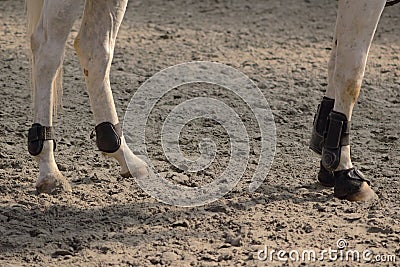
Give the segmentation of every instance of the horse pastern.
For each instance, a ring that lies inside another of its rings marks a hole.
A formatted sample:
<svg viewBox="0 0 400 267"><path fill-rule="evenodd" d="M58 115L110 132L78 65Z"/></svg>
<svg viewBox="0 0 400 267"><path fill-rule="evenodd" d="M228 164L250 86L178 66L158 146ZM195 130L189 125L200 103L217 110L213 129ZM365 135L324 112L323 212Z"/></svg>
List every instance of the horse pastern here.
<svg viewBox="0 0 400 267"><path fill-rule="evenodd" d="M149 174L147 167L148 166L141 166L143 167L136 168L134 172L134 173L129 172L131 171L123 172L121 170L120 175L124 178L129 178L134 177L140 179L142 179L148 176Z"/></svg>

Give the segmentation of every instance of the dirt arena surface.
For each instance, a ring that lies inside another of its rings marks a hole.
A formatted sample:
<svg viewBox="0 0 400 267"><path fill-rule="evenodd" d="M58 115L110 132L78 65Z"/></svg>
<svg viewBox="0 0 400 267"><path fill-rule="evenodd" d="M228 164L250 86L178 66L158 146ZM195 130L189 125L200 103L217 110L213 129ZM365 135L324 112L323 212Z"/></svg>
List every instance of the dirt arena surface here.
<svg viewBox="0 0 400 267"><path fill-rule="evenodd" d="M120 120L136 89L148 78L164 68L180 63L199 60L221 62L240 70L256 82L268 101L275 117L277 135L276 156L264 185L253 194L248 193L248 185L257 163L257 128L247 107L221 88L205 91L200 86L178 90L163 99L153 113L149 126L148 145L158 169L179 182L200 185L210 181L223 166L229 155L223 151L219 156L220 162L198 176L188 176L173 169L163 156L156 129L160 128L167 111L186 99L205 94L214 95L233 105L243 119L252 139L252 155L245 176L235 189L223 198L209 205L195 208L179 208L160 203L143 192L132 179L121 179L116 162L102 156L89 136L94 126L83 78L72 44L80 24L77 20L68 42L65 59L63 111L59 112L55 124L58 143L55 160L73 187L73 193L58 196L36 195L34 187L38 172L37 165L27 152L27 131L31 123L29 83L29 64L25 31L24 1L20 0L2 0L0 4L0 247L0 266L301 266L366 266L366 262L331 260L325 255L324 261L262 261L257 258L260 249L291 251L337 249L337 241L344 238L348 244L344 250L372 251L377 256L396 255L396 262L378 262L374 256L370 265L396 266L400 260L400 164L399 127L400 105L400 5L385 10L371 51L361 94L353 115L352 154L354 163L371 179L380 200L367 203L352 203L332 198L333 190L320 187L316 182L319 158L307 148L314 113L326 87L327 65L336 14L336 0L305 0L263 1L259 0L171 1L130 1L119 35L112 68L111 82ZM183 137L188 150L195 147L195 139L211 133L217 144L224 144L227 137L218 126L199 120Z"/></svg>

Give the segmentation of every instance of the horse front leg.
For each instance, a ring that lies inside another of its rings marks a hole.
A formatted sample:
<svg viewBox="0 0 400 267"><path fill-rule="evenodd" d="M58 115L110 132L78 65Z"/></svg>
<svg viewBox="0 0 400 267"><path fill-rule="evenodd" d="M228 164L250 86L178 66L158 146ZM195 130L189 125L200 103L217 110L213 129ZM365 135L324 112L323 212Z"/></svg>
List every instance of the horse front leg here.
<svg viewBox="0 0 400 267"><path fill-rule="evenodd" d="M331 82L335 90L335 100L333 109L329 114L329 121L322 150L322 165L325 169L334 173L335 186L334 191L334 195L341 199L346 199L352 201L364 201L377 197L370 187L370 182L353 165L351 161L350 150L350 124L353 108L359 95L368 55L372 40L378 23L386 2L385 0L364 0L360 1L346 0L339 0L338 13L336 28L336 36L337 40L335 68Z"/></svg>
<svg viewBox="0 0 400 267"><path fill-rule="evenodd" d="M125 141L117 115L110 85L109 75L117 34L126 9L127 0L87 0L86 4L81 28L75 41L75 49L78 55L83 70L96 125L96 142L99 149L106 155L115 158L119 163L121 167L120 173L124 178L132 175L136 177L142 177L148 174L146 164L131 152ZM130 170L136 170L130 174Z"/></svg>
<svg viewBox="0 0 400 267"><path fill-rule="evenodd" d="M327 89L323 98L318 106L316 114L314 118L311 138L309 146L313 151L320 155L322 154L322 149L328 125L328 118L330 113L333 109L335 100L335 88L333 83L335 71L337 48L337 44L336 29L335 34L333 40L333 46L328 64L328 84ZM320 164L320 168L318 173L317 178L320 184L327 187L334 187L335 181L333 172L328 170L323 166L321 160Z"/></svg>
<svg viewBox="0 0 400 267"><path fill-rule="evenodd" d="M54 104L55 84L60 71L63 57L65 44L79 7L79 3L59 0L49 0L43 2L41 17L36 14L38 20L31 37L32 61L32 82L34 98L34 119L33 124L28 133L28 149L30 154L35 157L39 164L39 176L36 185L38 193L57 193L61 191L70 191L71 189L68 182L59 171L55 161L53 151L55 147L54 137L54 133L52 125L52 120ZM34 14L30 14L28 5L28 15L34 16ZM33 0L30 4L35 4Z"/></svg>

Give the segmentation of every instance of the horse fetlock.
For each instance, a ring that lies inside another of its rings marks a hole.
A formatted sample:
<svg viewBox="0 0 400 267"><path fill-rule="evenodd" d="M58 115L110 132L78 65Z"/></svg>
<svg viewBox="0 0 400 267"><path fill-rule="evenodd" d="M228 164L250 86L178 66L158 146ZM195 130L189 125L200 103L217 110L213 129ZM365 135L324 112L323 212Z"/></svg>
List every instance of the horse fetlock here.
<svg viewBox="0 0 400 267"><path fill-rule="evenodd" d="M115 125L109 122L104 122L97 125L95 129L96 135L96 143L100 151L102 151L105 156L111 157L117 160L121 168L120 173L122 177L143 177L148 175L147 164L133 153L128 146L122 133L121 125L119 123Z"/></svg>
<svg viewBox="0 0 400 267"><path fill-rule="evenodd" d="M121 168L120 172L121 176L125 178L130 177L142 178L148 176L147 164L132 152L126 143L124 138L122 135L121 140L121 146L119 150L114 153L108 155L116 159L119 163Z"/></svg>
<svg viewBox="0 0 400 267"><path fill-rule="evenodd" d="M39 176L36 185L37 192L40 193L55 194L63 192L67 192L71 191L71 188L67 181L63 176L59 170L54 158L53 150L54 150L53 142L50 140L43 141L42 149L40 153L34 157L37 161L39 165Z"/></svg>

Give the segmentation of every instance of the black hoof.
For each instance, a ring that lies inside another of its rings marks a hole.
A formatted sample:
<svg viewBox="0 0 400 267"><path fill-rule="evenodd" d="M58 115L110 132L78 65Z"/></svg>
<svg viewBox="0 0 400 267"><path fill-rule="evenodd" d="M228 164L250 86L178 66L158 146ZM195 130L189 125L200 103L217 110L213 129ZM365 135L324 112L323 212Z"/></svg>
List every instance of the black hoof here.
<svg viewBox="0 0 400 267"><path fill-rule="evenodd" d="M377 197L374 191L370 187L370 181L366 179L362 173L356 168L350 168L352 169L342 170L334 172L335 183L334 192L334 196L340 199L345 199L351 201L366 201L372 199L376 199Z"/></svg>
<svg viewBox="0 0 400 267"><path fill-rule="evenodd" d="M320 184L326 187L334 187L335 185L335 180L334 173L325 169L321 161L320 163L320 169L318 174L317 177Z"/></svg>

